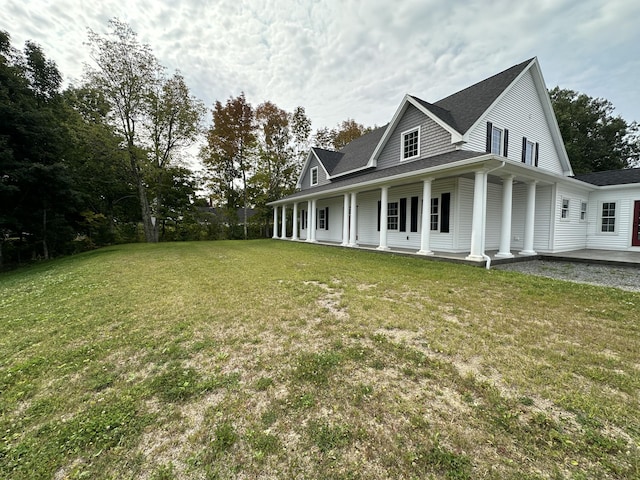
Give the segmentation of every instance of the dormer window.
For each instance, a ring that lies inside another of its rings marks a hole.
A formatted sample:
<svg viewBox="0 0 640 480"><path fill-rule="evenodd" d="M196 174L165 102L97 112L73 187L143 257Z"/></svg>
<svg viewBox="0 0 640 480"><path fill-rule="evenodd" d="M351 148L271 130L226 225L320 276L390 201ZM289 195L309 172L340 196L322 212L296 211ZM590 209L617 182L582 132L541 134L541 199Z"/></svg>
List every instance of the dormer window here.
<svg viewBox="0 0 640 480"><path fill-rule="evenodd" d="M310 182L311 186L314 186L318 184L318 167L312 167L310 173Z"/></svg>
<svg viewBox="0 0 640 480"><path fill-rule="evenodd" d="M402 160L407 160L418 157L420 153L420 128L419 127L402 133Z"/></svg>

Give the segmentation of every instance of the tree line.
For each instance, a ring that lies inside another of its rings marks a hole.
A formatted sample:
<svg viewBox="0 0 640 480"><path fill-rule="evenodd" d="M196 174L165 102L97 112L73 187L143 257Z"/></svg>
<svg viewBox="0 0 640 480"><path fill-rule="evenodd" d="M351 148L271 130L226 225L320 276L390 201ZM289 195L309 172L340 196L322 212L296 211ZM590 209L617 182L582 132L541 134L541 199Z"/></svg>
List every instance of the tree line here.
<svg viewBox="0 0 640 480"><path fill-rule="evenodd" d="M0 31L0 265L68 254L108 244L141 241L149 242L270 236L272 213L267 203L292 192L310 146L337 150L372 129L348 119L332 128L322 127L312 133L311 122L301 105L289 113L268 100L254 107L243 94L216 102L210 110L192 95L180 72L168 73L155 57L150 46L139 42L136 33L125 23L111 19L106 35L89 30L87 43L93 63L86 67L82 83L62 89L62 74L35 42L27 41L22 51L12 47L9 33ZM638 126L613 115L612 103L556 87L550 95L575 173L632 167L639 157ZM194 173L186 154L199 140L203 141L198 156L205 174ZM204 126L210 113L210 125Z"/></svg>

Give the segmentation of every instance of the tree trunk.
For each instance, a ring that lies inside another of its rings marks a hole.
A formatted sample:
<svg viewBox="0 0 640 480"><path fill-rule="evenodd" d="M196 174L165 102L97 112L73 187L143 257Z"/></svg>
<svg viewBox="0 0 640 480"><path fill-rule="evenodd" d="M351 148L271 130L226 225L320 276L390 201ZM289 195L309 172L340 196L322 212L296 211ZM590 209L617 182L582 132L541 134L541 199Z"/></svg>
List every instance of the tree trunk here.
<svg viewBox="0 0 640 480"><path fill-rule="evenodd" d="M47 214L46 216L47 210L45 209L47 208L43 209L43 237L42 241L43 247L43 255L45 260L49 260L49 255L47 241L47 234L46 236L47 230L46 226L47 224Z"/></svg>

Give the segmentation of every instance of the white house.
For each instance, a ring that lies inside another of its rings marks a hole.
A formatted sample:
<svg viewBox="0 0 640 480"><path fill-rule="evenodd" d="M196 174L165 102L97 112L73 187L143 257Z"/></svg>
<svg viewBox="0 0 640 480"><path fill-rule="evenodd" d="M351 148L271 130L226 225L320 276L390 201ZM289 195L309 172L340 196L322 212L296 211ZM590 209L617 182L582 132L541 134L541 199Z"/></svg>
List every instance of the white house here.
<svg viewBox="0 0 640 480"><path fill-rule="evenodd" d="M291 239L312 242L332 242L351 247L364 246L385 250L397 248L425 255L435 252L466 253L467 260L484 261L489 250L498 258L592 248L640 251L640 169L596 173L574 177L537 59L532 58L432 104L411 95L405 96L389 124L355 140L338 152L312 148L302 169L296 193L271 203L274 208L274 238L287 238L287 232L292 231ZM288 211L292 211L292 221L287 225Z"/></svg>

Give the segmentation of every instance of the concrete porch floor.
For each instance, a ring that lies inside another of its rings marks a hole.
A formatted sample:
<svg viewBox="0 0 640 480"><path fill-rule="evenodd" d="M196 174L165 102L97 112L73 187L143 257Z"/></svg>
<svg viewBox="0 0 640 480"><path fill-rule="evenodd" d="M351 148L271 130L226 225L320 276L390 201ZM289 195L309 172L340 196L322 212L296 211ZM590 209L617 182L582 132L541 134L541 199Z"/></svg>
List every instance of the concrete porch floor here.
<svg viewBox="0 0 640 480"><path fill-rule="evenodd" d="M540 253L536 255L521 255L512 251L514 258L496 258L497 249L485 252L491 259L491 265L496 265L535 260L560 261L633 267L640 268L640 252L590 249L584 249L575 251L556 253ZM378 250L376 245L359 244L356 248L383 254L388 253L422 258L428 260L450 262L485 267L487 261L471 261L466 259L469 253L455 253L434 251L434 255L418 255L417 250L392 247L385 251ZM338 243L319 241L315 244L344 248L354 248L352 247L345 247Z"/></svg>

